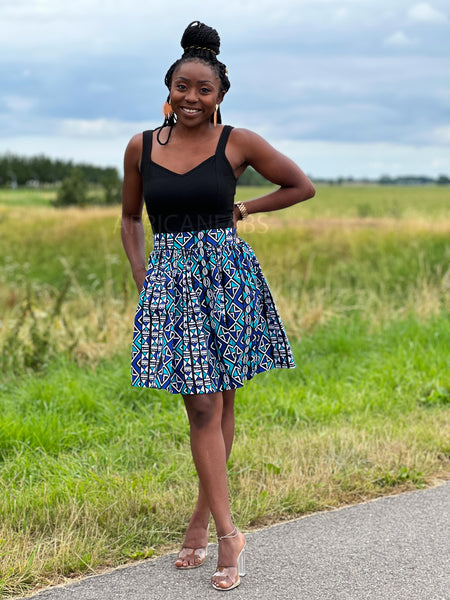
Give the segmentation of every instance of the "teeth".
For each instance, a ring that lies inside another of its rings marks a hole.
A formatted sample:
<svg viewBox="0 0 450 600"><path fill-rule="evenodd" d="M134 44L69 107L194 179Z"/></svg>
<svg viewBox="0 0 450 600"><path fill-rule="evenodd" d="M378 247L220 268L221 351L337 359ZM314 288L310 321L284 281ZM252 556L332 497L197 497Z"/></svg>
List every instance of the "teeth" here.
<svg viewBox="0 0 450 600"><path fill-rule="evenodd" d="M184 111L190 113L194 113L199 112L199 109L193 109L183 108Z"/></svg>

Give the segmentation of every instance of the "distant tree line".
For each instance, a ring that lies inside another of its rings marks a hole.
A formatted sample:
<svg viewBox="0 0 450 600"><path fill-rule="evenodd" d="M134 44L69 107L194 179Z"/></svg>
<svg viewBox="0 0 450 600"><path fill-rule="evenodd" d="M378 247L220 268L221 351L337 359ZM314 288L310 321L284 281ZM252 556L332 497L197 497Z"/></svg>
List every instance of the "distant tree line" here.
<svg viewBox="0 0 450 600"><path fill-rule="evenodd" d="M121 187L122 183L117 169L113 167L100 167L88 164L75 164L71 161L53 160L43 155L39 155L32 157L23 157L12 154L6 154L0 157L0 186L7 186L11 187L24 186L39 187L43 185L58 185L57 197L53 205L58 206L98 204L113 204L121 201Z"/></svg>
<svg viewBox="0 0 450 600"><path fill-rule="evenodd" d="M43 155L39 155L31 157L24 157L9 153L0 156L0 186L5 186L16 185L21 186L36 182L36 184L51 184L60 182L71 175L74 169L78 169L83 175L88 184L96 183L100 185L105 177L110 177L115 174L118 178L118 172L116 168L112 167L100 167L87 164L79 164L75 165L72 161L53 160Z"/></svg>
<svg viewBox="0 0 450 600"><path fill-rule="evenodd" d="M261 186L266 185L271 183L254 169L249 166L239 178L236 185L249 186Z"/></svg>
<svg viewBox="0 0 450 600"><path fill-rule="evenodd" d="M387 175L383 175L376 179L348 177L328 178L322 178L310 177L317 184L340 185L403 185L450 185L450 177L443 175L434 178L427 176L421 176L409 175L393 177ZM251 186L267 185L269 182L251 167L248 167L238 181L238 185Z"/></svg>
<svg viewBox="0 0 450 600"><path fill-rule="evenodd" d="M117 169L110 167L104 168L86 164L75 164L71 161L53 160L43 155L39 155L31 157L24 157L9 153L0 156L0 186L14 186L56 184L72 176L74 170L77 170L77 178L81 177L89 184L102 184L105 178L110 178L114 175L118 177ZM238 180L238 185L256 186L268 184L267 180L250 166Z"/></svg>
<svg viewBox="0 0 450 600"><path fill-rule="evenodd" d="M383 175L376 179L348 177L328 178L313 178L314 182L331 185L391 185L397 185L401 186L410 185L450 185L450 177L442 174L436 177L409 175L392 177L387 175Z"/></svg>
<svg viewBox="0 0 450 600"><path fill-rule="evenodd" d="M12 187L29 185L38 187L42 185L58 185L58 198L54 204L60 205L98 203L111 203L120 202L121 196L121 181L117 169L113 167L101 167L88 164L75 164L71 161L54 160L42 155L30 157L23 157L10 153L0 155L0 186L7 186ZM435 178L424 176L409 175L394 177L383 175L377 179L346 177L340 177L331 179L312 177L313 181L320 184L337 185L450 185L450 177L442 174ZM270 183L252 167L248 167L236 183L241 186L261 186ZM96 187L103 190L103 195L93 194L88 190Z"/></svg>

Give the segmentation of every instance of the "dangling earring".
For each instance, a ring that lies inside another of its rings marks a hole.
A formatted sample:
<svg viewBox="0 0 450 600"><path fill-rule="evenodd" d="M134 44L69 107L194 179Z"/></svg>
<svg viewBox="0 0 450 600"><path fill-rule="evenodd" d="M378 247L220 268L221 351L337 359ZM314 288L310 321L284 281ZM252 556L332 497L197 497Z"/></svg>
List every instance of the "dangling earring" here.
<svg viewBox="0 0 450 600"><path fill-rule="evenodd" d="M217 103L216 106L215 111L213 117L213 122L215 128L217 125L217 112L219 108L219 106Z"/></svg>
<svg viewBox="0 0 450 600"><path fill-rule="evenodd" d="M169 117L173 115L173 110L170 103L170 99L167 101L166 101L163 107L163 112L166 119L171 118Z"/></svg>

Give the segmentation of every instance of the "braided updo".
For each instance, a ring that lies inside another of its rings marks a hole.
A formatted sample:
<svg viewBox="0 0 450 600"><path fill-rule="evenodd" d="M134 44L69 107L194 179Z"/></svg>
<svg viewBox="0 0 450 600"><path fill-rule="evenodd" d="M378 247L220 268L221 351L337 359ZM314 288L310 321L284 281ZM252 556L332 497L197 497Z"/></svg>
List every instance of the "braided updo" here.
<svg viewBox="0 0 450 600"><path fill-rule="evenodd" d="M218 33L215 29L204 24L198 21L194 21L187 26L184 32L180 43L184 51L183 56L173 63L167 72L164 80L165 84L170 91L173 75L176 69L183 63L193 61L201 61L210 66L220 80L221 87L221 91L225 93L229 90L230 86L227 69L225 65L216 58L220 51L220 38ZM166 117L162 127L175 125L175 118L173 114L169 117ZM220 109L217 112L217 122L222 123ZM167 100L171 97L169 93Z"/></svg>

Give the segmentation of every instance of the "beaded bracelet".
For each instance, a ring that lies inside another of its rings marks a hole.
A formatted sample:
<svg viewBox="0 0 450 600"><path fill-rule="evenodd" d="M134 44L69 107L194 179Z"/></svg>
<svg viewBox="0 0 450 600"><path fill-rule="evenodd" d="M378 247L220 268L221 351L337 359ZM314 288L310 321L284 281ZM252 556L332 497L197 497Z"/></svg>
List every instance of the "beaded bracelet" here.
<svg viewBox="0 0 450 600"><path fill-rule="evenodd" d="M249 214L244 203L240 202L236 204L239 210L241 215L241 219L244 220L247 218L248 218Z"/></svg>

